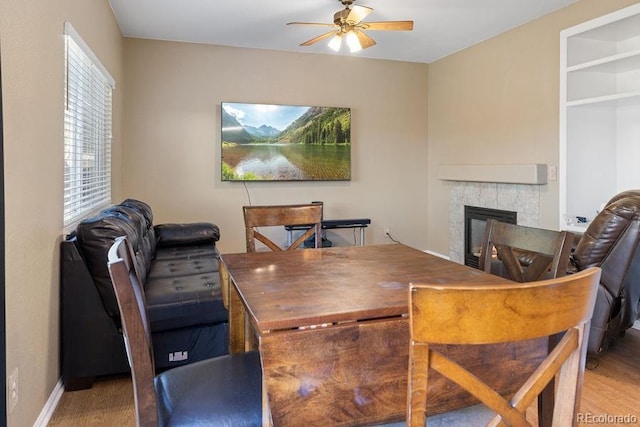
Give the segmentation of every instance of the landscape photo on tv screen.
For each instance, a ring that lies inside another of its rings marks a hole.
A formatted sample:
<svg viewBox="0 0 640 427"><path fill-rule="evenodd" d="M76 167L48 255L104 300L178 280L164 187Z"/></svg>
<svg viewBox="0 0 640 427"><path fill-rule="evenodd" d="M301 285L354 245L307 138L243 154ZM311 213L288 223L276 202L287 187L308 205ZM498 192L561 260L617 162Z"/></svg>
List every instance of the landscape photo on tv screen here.
<svg viewBox="0 0 640 427"><path fill-rule="evenodd" d="M351 179L351 113L349 108L310 106L276 105L225 102L221 104L221 181L303 181L307 180L328 181L345 181Z"/></svg>

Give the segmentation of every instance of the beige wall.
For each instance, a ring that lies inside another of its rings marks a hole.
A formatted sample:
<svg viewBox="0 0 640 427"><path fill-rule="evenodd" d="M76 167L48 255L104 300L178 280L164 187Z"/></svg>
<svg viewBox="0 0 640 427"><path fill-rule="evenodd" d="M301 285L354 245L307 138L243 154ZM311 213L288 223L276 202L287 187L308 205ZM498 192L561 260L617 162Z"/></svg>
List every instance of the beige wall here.
<svg viewBox="0 0 640 427"><path fill-rule="evenodd" d="M0 47L1 51L4 127L6 238L6 317L7 375L19 368L19 403L8 417L9 426L29 426L36 421L59 378L59 245L63 224L63 111L64 53L63 22L68 19L105 65L117 82L114 98L114 131L115 191L119 194L122 112L122 40L107 0L1 0L0 5Z"/></svg>
<svg viewBox="0 0 640 427"><path fill-rule="evenodd" d="M428 249L447 255L449 247L448 222L449 184L437 178L438 165L449 163L544 163L558 166L559 137L559 32L563 29L637 2L626 0L581 0L576 3L532 22L433 63L429 65L428 150ZM541 188L541 227L554 229L558 228L558 186L556 180Z"/></svg>
<svg viewBox="0 0 640 427"><path fill-rule="evenodd" d="M282 52L136 39L125 39L125 72L127 79L125 91L125 195L148 201L154 209L156 223L171 221L212 221L220 226L222 237L219 246L223 252L245 251L242 206L250 203L242 183L220 182L220 103L225 101L350 107L352 111L352 180L348 182L311 182L247 183L252 204L304 203L319 199L325 202L325 218L371 218L372 226L367 232L367 243L387 243L382 228L389 226L395 238L419 248L426 248L427 112L427 65L324 55L286 53ZM328 238L345 245L353 239L352 234L343 232L338 236Z"/></svg>

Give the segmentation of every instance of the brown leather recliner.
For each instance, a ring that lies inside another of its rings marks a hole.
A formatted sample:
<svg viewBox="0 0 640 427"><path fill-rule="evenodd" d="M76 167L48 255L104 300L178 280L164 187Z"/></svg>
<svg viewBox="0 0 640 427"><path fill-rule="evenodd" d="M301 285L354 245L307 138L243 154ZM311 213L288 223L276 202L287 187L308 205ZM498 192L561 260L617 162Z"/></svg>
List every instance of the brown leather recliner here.
<svg viewBox="0 0 640 427"><path fill-rule="evenodd" d="M602 273L589 336L588 352L595 355L606 349L611 340L624 335L626 329L630 328L638 318L640 299L640 190L624 191L613 197L589 225L586 231L577 244L572 255L572 262L579 271L594 266L601 267Z"/></svg>

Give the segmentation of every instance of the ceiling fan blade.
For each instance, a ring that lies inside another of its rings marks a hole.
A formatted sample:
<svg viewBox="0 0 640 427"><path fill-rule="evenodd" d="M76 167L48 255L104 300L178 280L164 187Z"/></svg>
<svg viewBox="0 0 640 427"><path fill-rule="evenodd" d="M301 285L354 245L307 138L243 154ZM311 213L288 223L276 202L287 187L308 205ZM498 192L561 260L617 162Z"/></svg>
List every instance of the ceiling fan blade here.
<svg viewBox="0 0 640 427"><path fill-rule="evenodd" d="M335 27L339 27L335 24L325 23L305 22L290 22L285 25L305 25L318 26Z"/></svg>
<svg viewBox="0 0 640 427"><path fill-rule="evenodd" d="M316 43L320 41L328 38L339 33L339 29L338 31L331 31L306 41L300 44L300 46L309 46Z"/></svg>
<svg viewBox="0 0 640 427"><path fill-rule="evenodd" d="M376 43L374 40L362 31L357 30L353 30L356 35L357 36L359 41L362 48L363 49L365 49L375 45Z"/></svg>
<svg viewBox="0 0 640 427"><path fill-rule="evenodd" d="M373 9L365 6L353 5L350 10L350 11L345 20L348 24L355 25L361 21L373 11Z"/></svg>
<svg viewBox="0 0 640 427"><path fill-rule="evenodd" d="M409 31L413 30L413 21L385 21L381 22L371 22L363 23L359 25L362 29L367 30L396 30Z"/></svg>

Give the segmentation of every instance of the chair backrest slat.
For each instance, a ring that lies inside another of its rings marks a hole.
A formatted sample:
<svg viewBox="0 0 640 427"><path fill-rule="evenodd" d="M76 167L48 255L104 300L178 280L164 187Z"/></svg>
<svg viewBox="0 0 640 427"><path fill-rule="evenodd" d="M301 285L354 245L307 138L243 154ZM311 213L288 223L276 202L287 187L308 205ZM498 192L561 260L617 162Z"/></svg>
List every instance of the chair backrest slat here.
<svg viewBox="0 0 640 427"><path fill-rule="evenodd" d="M506 284L486 285L449 284L438 287L416 284L412 286L411 300L413 305L413 313L419 316L413 324L414 339L434 343L459 344L482 344L513 341L517 339L529 339L552 335L564 331L578 323L590 320L595 301L589 287L590 274L576 273L561 280L532 282L513 285ZM429 321L418 321L427 317ZM545 322L538 321L545 318Z"/></svg>
<svg viewBox="0 0 640 427"><path fill-rule="evenodd" d="M108 254L108 266L121 315L122 326L126 349L133 380L135 406L138 426L158 426L157 400L154 385L155 372L153 351L147 314L144 293L136 274L130 248L125 238L121 237L115 241Z"/></svg>
<svg viewBox="0 0 640 427"><path fill-rule="evenodd" d="M529 425L524 416L527 408L558 375L557 391L563 397L555 402L553 418L559 418L558 425L570 425L574 422L582 384L589 324L594 308L601 271L596 267L564 277L528 283L482 285L470 284L411 284L409 292L411 341L410 352L407 420L413 426L425 426L429 370L438 372L464 388L498 414L492 422L504 422L508 425ZM485 383L444 354L434 350L443 344L459 346L511 342L553 336L564 333L561 340L509 401L501 397Z"/></svg>
<svg viewBox="0 0 640 427"><path fill-rule="evenodd" d="M319 248L321 244L321 236L322 208L321 204L311 203L313 204L285 205L259 206L247 206L243 207L244 218L246 234L246 244L247 252L256 252L256 240L261 242L272 251L293 250L297 248L308 238L315 234L315 247ZM289 247L283 247L274 242L258 230L258 227L263 227L286 226L284 225L299 226L309 226Z"/></svg>
<svg viewBox="0 0 640 427"><path fill-rule="evenodd" d="M573 238L573 234L566 231L555 231L500 222L489 218L486 225L479 261L479 268L487 272L492 272L492 263L497 260L501 261L508 277L512 280L520 282L527 282L564 276L567 270ZM526 266L521 262L521 258L527 258ZM494 256L494 247L497 253L497 259Z"/></svg>

